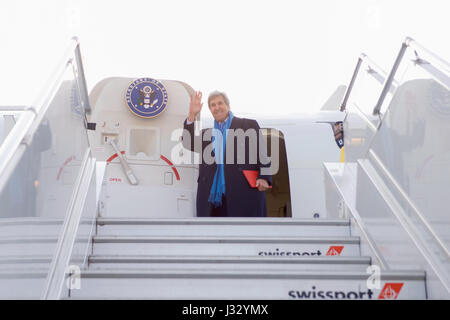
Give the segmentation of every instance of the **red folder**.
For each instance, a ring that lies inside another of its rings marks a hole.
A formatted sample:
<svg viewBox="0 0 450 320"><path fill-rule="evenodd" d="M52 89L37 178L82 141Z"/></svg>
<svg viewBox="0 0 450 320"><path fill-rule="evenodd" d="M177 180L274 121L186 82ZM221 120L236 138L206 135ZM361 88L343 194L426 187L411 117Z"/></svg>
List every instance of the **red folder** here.
<svg viewBox="0 0 450 320"><path fill-rule="evenodd" d="M242 171L250 186L250 187L255 188L256 188L256 182L259 173L258 170L242 170ZM269 186L270 189L273 186Z"/></svg>

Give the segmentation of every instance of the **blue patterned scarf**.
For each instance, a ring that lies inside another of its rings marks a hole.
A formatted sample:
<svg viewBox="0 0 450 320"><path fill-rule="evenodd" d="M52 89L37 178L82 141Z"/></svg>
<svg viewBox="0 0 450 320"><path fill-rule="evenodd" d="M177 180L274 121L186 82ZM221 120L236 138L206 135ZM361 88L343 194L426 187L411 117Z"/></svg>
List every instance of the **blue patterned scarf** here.
<svg viewBox="0 0 450 320"><path fill-rule="evenodd" d="M229 111L227 121L220 123L214 120L214 128L213 133L212 140L215 156L217 167L215 174L208 201L214 205L214 207L219 207L222 203L222 195L225 195L225 189L224 164L224 152L226 144L226 137L227 131L230 127L233 117L232 111ZM217 136L221 134L221 138Z"/></svg>

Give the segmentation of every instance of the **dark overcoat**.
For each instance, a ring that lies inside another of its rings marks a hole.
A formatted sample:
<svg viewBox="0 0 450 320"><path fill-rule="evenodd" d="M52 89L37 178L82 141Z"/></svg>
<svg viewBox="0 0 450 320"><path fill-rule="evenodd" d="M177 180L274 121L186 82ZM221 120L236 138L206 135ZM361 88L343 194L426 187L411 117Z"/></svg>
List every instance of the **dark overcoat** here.
<svg viewBox="0 0 450 320"><path fill-rule="evenodd" d="M260 128L256 120L243 118L233 117L230 129L242 129L241 133L243 132L250 133L243 138L239 138L236 134L228 134L226 142L226 150L224 154L225 163L224 168L225 184L226 190L225 194L226 198L227 214L231 217L266 217L266 199L265 192L251 187L243 174L242 170L259 170L258 178L265 179L271 186L272 180L272 176L266 174L262 175L260 170L264 167L271 167L267 157L266 148L266 142L259 130ZM200 135L194 135L194 123L188 125L186 121L184 123L183 146L189 150L200 153L200 158L197 195L196 204L198 217L211 217L212 205L208 200L217 167L211 141L212 129L203 129ZM211 156L208 161L203 155L208 152ZM238 149L245 150L245 158L243 152L238 153ZM263 138L263 143L258 143ZM232 155L226 155L233 151ZM256 154L256 159L252 156ZM233 131L236 133L240 131Z"/></svg>

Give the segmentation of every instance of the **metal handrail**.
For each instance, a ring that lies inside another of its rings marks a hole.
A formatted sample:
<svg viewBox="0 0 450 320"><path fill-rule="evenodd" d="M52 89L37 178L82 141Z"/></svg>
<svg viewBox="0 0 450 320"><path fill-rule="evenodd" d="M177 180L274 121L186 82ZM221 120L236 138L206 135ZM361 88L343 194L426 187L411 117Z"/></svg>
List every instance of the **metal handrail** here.
<svg viewBox="0 0 450 320"><path fill-rule="evenodd" d="M417 58L418 59L413 62L419 65L429 64L430 63L419 57L417 51L425 54L432 59L435 65L432 69L425 67L423 69L427 71L439 81L444 83L449 81L448 75L446 80L441 78L439 74L433 73L433 71L439 71L443 69L443 71L450 74L450 64L438 56L421 45L410 37L406 37L397 56L396 60L383 89L382 93L373 112L374 115L378 114L383 103L384 99L392 84L395 80L394 79L395 74L404 55L407 49L410 48L414 50ZM370 148L375 137L374 136L368 146L368 154L374 158L381 167L395 188L413 211L419 218L444 252L450 257L450 253L444 242L440 238L412 202L406 193L391 175L387 169L383 166L381 161Z"/></svg>
<svg viewBox="0 0 450 320"><path fill-rule="evenodd" d="M363 64L367 66L366 72L380 82L381 78L384 82L384 78L386 77L386 72L381 68L372 60L365 54L361 53L358 59L349 85L348 86L342 102L340 107L340 111L345 111L346 109L347 103L354 86L355 82Z"/></svg>
<svg viewBox="0 0 450 320"><path fill-rule="evenodd" d="M435 65L436 65L447 73L450 73L450 64L438 56L422 46L410 37L406 37L396 58L394 65L391 70L388 77L385 81L382 92L373 110L372 115L384 116L380 113L384 100L388 93L393 93L399 85L398 81L395 80L395 75L402 59L407 49L410 48L414 50L418 50L434 60ZM450 80L448 76L440 73L439 69L436 68L427 61L418 57L417 51L415 51L417 59L412 62L420 66L430 74L436 80L448 88L450 88ZM375 138L374 134L366 145L366 149L363 153L367 154ZM384 120L381 117L376 130L379 130Z"/></svg>
<svg viewBox="0 0 450 320"><path fill-rule="evenodd" d="M410 48L414 51L416 58L413 62L421 67L426 71L437 81L445 85L450 88L450 80L448 74L450 74L450 64L445 61L430 51L423 47L411 38L407 37L403 42L390 73L384 84L383 90L373 111L373 115L379 115L381 107L388 92L392 89L392 85L395 81L394 77L403 58L407 49ZM371 148L376 135L375 134L367 145L367 157L371 159L381 171L395 191L399 194L403 202L407 205L422 224L428 235L434 239L436 245L450 258L450 252L445 243L438 235L407 194ZM398 214L394 213L402 225L411 236L416 244L421 241L413 236L418 234L410 228L411 223L402 223L401 218L408 222L410 218L401 213ZM450 290L450 282L435 264L432 264L432 267L441 279L446 279L444 283L447 289ZM421 251L429 259L432 254L424 245ZM418 52L427 55L428 61L419 57ZM431 64L429 61L433 61Z"/></svg>
<svg viewBox="0 0 450 320"><path fill-rule="evenodd" d="M31 145L34 135L38 129L60 87L64 80L64 76L70 66L74 66L75 79L77 83L81 102L84 112L90 112L90 107L86 83L82 64L78 38L74 37L65 52L41 93L32 105L21 109L21 116L0 147L0 193L8 181L27 148ZM92 157L88 146L82 165L82 169L79 174L66 213L63 232L58 241L57 246L58 250L53 258L44 289L42 299L54 299L59 297L65 275L63 266L67 263L72 251L77 228L81 217L83 200L87 193L86 186L95 167L95 161ZM13 111L14 108L1 108L5 111ZM86 166L90 166L90 173L86 174Z"/></svg>
<svg viewBox="0 0 450 320"><path fill-rule="evenodd" d="M409 47L415 50L425 54L432 58L434 60L434 64L440 69L444 70L446 73L450 73L450 63L449 63L434 53L429 50L413 39L409 37L408 36L405 40L405 41Z"/></svg>
<svg viewBox="0 0 450 320"><path fill-rule="evenodd" d="M1 145L0 148L0 192L8 180L12 172L11 167L15 167L16 164L21 158L14 156L21 144L30 145L34 134L38 128L55 95L62 81L68 66L74 63L75 58L79 75L77 79L80 90L81 102L85 112L90 112L91 108L90 106L81 58L80 45L79 40L74 36L66 49L62 58L50 77L45 83L43 90L33 104L24 108L20 107L21 111L21 115L17 122ZM1 108L5 111L11 111L11 108ZM13 158L16 163L9 163ZM9 169L6 170L7 165Z"/></svg>
<svg viewBox="0 0 450 320"><path fill-rule="evenodd" d="M433 58L436 65L443 68L445 72L450 73L450 64L445 61L430 51L423 47L411 38L407 37L404 41L398 54L396 60L383 89L383 91L374 110L374 115L378 114L385 97L391 88L391 84L395 81L394 77L400 63L407 49L410 48L416 51L416 57L417 55L417 50L428 55L432 60ZM430 224L426 220L415 206L407 194L390 174L381 161L376 155L371 148L372 144L375 139L375 134L367 145L367 155L372 157L378 164L388 178L391 183L399 193L419 219L424 224L426 229L430 232L431 236L435 239L439 246L446 254L450 256L450 253L444 242L434 231ZM417 59L414 63L418 64ZM425 70L430 71L426 67ZM432 76L436 76L435 74L431 74Z"/></svg>
<svg viewBox="0 0 450 320"><path fill-rule="evenodd" d="M58 240L55 253L48 273L44 289L41 296L41 300L55 300L60 299L66 277L66 271L71 258L75 242L77 237L79 225L82 218L84 204L88 192L91 179L95 170L95 160L91 155L91 151L88 147L83 158L81 169L75 183L75 188L68 207L66 217L63 224L61 234Z"/></svg>
<svg viewBox="0 0 450 320"><path fill-rule="evenodd" d="M407 232L420 251L426 258L437 275L442 281L446 289L450 292L450 279L448 273L445 272L445 269L440 262L433 258L434 254L427 244L423 240L410 218L401 210L392 209L393 213L406 232ZM371 159L376 165L394 188L395 191L399 193L402 199L420 220L436 242L438 247L450 258L450 253L444 242L436 233L411 200L407 194L390 173L389 171L373 150L369 150L369 155ZM359 160L359 164L364 168L365 167Z"/></svg>
<svg viewBox="0 0 450 320"><path fill-rule="evenodd" d="M445 252L448 257L450 257L450 251L446 246L444 241L440 238L429 223L421 213L419 209L417 208L409 197L407 193L400 185L395 179L386 167L381 160L372 149L369 149L369 155L377 165L386 177L389 182L400 195L407 205L416 215L425 226L428 231L429 231L431 235L436 241L441 249Z"/></svg>
<svg viewBox="0 0 450 320"><path fill-rule="evenodd" d="M88 91L86 81L80 48L80 43L78 37L73 37L72 40L73 40L78 44L75 48L75 54L76 64L78 68L78 72L79 76L78 75L77 79L79 82L79 86L81 98L80 100L83 108L86 113L90 114L92 109L91 108L89 99L88 95Z"/></svg>
<svg viewBox="0 0 450 320"><path fill-rule="evenodd" d="M384 78L386 78L387 74L385 70L382 69L382 68L366 55L364 53L360 54L363 56L363 60L367 65L369 69L369 70L366 71L371 74L374 72L378 74Z"/></svg>
<svg viewBox="0 0 450 320"><path fill-rule="evenodd" d="M72 253L78 232L78 228L83 214L84 202L88 193L90 182L95 171L95 159L92 157L91 150L88 146L83 159L81 169L78 175L65 217L63 228L57 244L57 249L53 258L42 295L40 299L59 299L63 289L63 285L66 278L66 269L70 261ZM71 38L76 44L71 56L75 55L75 62L73 58L67 61L67 65L72 64L74 68L75 79L77 83L82 107L85 114L91 111L83 66L81 58L80 46L78 37Z"/></svg>
<svg viewBox="0 0 450 320"><path fill-rule="evenodd" d="M360 68L362 63L362 57L359 57L350 82L349 86L348 86L342 102L340 107L340 111L342 112L345 111L347 102L354 85L356 78L359 73Z"/></svg>
<svg viewBox="0 0 450 320"><path fill-rule="evenodd" d="M30 145L34 133L37 129L40 121L47 110L62 80L70 59L73 55L75 49L78 45L77 41L72 41L68 47L60 63L59 63L44 87L44 90L32 106L28 106L23 112L17 122L8 135L0 147L0 192L10 177L8 174L4 174L7 165L11 168L10 160L14 158L17 163L21 159L14 156L21 144ZM7 171L11 174L11 169Z"/></svg>
<svg viewBox="0 0 450 320"><path fill-rule="evenodd" d="M395 75L407 49L410 48L415 51L417 59L415 63L419 65L438 81L442 83L442 75L438 72L450 73L450 64L432 52L425 48L413 39L409 37L406 37L402 44L393 66L385 83L381 94L373 110L373 115L379 115L383 103L387 94L391 90L391 86L394 81ZM429 59L422 59L418 56L418 52L427 55ZM448 76L444 77L447 81L443 81L445 86L450 87ZM434 69L428 68L424 65L429 64L434 67Z"/></svg>

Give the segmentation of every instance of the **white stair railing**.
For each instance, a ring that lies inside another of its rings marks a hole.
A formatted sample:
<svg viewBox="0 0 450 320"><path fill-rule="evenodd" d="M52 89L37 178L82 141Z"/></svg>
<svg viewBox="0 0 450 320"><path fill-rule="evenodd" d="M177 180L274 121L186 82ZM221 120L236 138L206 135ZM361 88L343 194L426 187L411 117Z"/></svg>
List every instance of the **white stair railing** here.
<svg viewBox="0 0 450 320"><path fill-rule="evenodd" d="M412 39L407 37L402 44L393 66L384 82L382 91L372 112L372 116L380 116L380 120L373 135L368 142L362 159L358 160L358 181L362 181L360 175L365 175L365 184L358 187L355 195L357 199L366 199L364 204L360 203L358 211L370 211L374 208L388 208L392 216L386 215L386 221L392 218L406 236L402 241L409 241L411 247L418 251L442 285L450 297L450 253L448 245L448 232L440 231L440 227L450 224L450 218L440 215L440 224L435 223L437 210L423 204L432 203L434 208L448 211L448 198L430 197L430 191L438 192L446 186L438 181L449 175L443 166L442 169L428 167L432 172L426 187L418 184L417 176L423 173L424 165L419 167L420 157L428 159L425 165L429 165L437 156L444 156L448 151L442 142L447 139L449 124L443 124L450 111L449 99L450 81L450 64ZM378 196L368 200L365 189L370 183ZM429 134L431 128L435 129L437 124L441 129L441 136ZM372 217L367 212L362 220L379 219L374 212ZM353 87L360 66L357 66L349 90ZM436 114L442 114L439 122L435 122ZM377 199L382 199L383 205L376 206ZM392 99L386 99L388 93L394 93ZM382 108L387 111L381 115ZM428 129L420 131L421 126ZM381 239L380 233L375 241ZM439 171L440 179L436 178Z"/></svg>
<svg viewBox="0 0 450 320"><path fill-rule="evenodd" d="M4 277L10 286L14 281L14 293L2 298L17 298L28 297L46 299L59 299L65 279L67 268L75 253L80 263L86 263L90 239L95 229L95 160L92 156L87 135L87 126L86 113L91 112L78 39L74 37L36 101L30 106L21 109L4 107L0 111L4 114L18 114L18 120L0 146L0 199L2 203L0 218L9 217L18 221L27 216L32 216L33 221L41 220L43 226L48 217L58 217L63 223L44 226L55 230L51 234L60 234L54 240L44 239L46 243L45 250L34 252L34 256L52 257L49 269L30 270L31 279L20 279L13 273L9 279ZM33 230L29 234L5 240L14 244L0 251L1 256L27 257L28 251L16 244L22 243L33 235ZM79 230L81 221L85 231L82 239ZM15 190L21 190L23 198L15 194ZM35 282L35 278L43 279ZM25 268L30 267L24 263ZM42 238L36 237L37 241Z"/></svg>

